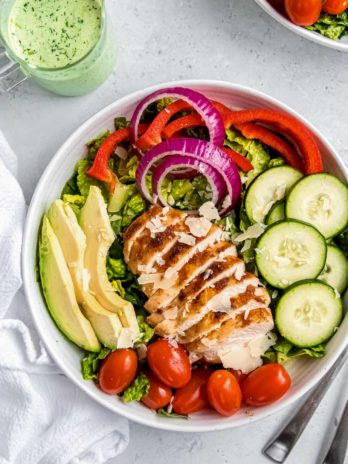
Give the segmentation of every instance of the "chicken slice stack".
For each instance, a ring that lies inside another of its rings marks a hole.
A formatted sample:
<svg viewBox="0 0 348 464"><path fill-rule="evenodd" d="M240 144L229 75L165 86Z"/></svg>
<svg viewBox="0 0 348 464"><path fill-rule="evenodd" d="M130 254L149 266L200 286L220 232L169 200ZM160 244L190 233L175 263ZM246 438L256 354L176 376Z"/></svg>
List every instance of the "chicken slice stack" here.
<svg viewBox="0 0 348 464"><path fill-rule="evenodd" d="M245 270L245 264L237 255L236 247L231 243L223 240L223 230L204 217L193 216L171 208L155 205L131 224L124 236L124 256L129 269L139 277L138 281L148 298L145 307L150 314L146 321L154 327L157 334L184 344L188 350L193 361L203 359L247 372L261 364L260 356L275 341L266 334L273 328L273 318L268 306L270 302L268 292L262 287L258 278Z"/></svg>

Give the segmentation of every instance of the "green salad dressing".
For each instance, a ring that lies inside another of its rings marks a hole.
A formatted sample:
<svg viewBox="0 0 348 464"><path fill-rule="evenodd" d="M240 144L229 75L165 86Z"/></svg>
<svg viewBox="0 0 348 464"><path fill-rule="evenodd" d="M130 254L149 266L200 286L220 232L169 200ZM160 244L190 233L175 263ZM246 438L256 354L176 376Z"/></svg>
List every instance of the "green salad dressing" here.
<svg viewBox="0 0 348 464"><path fill-rule="evenodd" d="M101 31L102 12L100 2L93 0L16 0L13 6L9 20L9 36L14 52L31 66L49 69L55 69L74 64L88 54L95 45L99 39Z"/></svg>

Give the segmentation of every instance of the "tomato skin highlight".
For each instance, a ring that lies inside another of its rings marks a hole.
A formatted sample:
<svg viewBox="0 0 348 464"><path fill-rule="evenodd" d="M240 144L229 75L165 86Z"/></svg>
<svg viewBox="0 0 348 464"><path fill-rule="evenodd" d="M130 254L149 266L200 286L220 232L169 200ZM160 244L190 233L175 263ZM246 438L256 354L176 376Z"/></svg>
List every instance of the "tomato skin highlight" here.
<svg viewBox="0 0 348 464"><path fill-rule="evenodd" d="M108 394L114 395L122 392L129 386L136 376L138 365L138 357L134 350L130 349L120 349L110 353L107 357L106 357L101 366L98 377L100 389Z"/></svg>
<svg viewBox="0 0 348 464"><path fill-rule="evenodd" d="M242 389L243 401L250 406L261 406L270 404L278 400L287 392L291 385L291 378L283 366L279 364L273 363L271 364L267 364L258 368L249 374L242 384L241 389Z"/></svg>
<svg viewBox="0 0 348 464"><path fill-rule="evenodd" d="M340 14L344 12L348 7L348 0L327 0L323 2L322 10L327 13L332 14Z"/></svg>
<svg viewBox="0 0 348 464"><path fill-rule="evenodd" d="M315 23L319 19L322 7L322 0L285 0L285 9L290 20L295 24L301 26L309 26Z"/></svg>
<svg viewBox="0 0 348 464"><path fill-rule="evenodd" d="M210 406L207 395L206 388L206 384L213 370L202 367L200 367L192 371L191 379L188 384L176 391L173 402L173 409L175 413L185 415L200 411Z"/></svg>
<svg viewBox="0 0 348 464"><path fill-rule="evenodd" d="M210 377L207 383L207 393L209 402L218 413L224 416L230 416L236 413L241 407L242 398L241 389L234 375L229 371L221 369L214 372Z"/></svg>
<svg viewBox="0 0 348 464"><path fill-rule="evenodd" d="M177 388L181 388L189 382L191 377L191 365L187 354L183 347L179 345L176 347L167 340L163 339L160 339L148 346L147 353L147 358L150 369L163 383L170 387Z"/></svg>
<svg viewBox="0 0 348 464"><path fill-rule="evenodd" d="M152 372L148 371L144 373L148 379L150 383L150 387L149 391L147 395L143 396L141 400L148 408L156 410L165 407L170 401L172 397L172 389L159 380Z"/></svg>

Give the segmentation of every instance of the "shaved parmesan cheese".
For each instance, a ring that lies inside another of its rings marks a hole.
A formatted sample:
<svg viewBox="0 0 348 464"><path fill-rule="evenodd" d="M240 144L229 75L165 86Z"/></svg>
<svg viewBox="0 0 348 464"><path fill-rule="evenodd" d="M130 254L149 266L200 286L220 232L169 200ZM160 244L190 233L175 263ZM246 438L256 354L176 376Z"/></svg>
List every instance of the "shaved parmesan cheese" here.
<svg viewBox="0 0 348 464"><path fill-rule="evenodd" d="M232 200L231 202L231 198L228 194L224 199L222 205L221 204L222 209L225 209L229 207L230 205L231 207Z"/></svg>
<svg viewBox="0 0 348 464"><path fill-rule="evenodd" d="M159 282L161 278L161 274L159 273L155 273L153 274L145 274L141 275L138 279L138 283L141 285L147 284L154 283L154 284Z"/></svg>
<svg viewBox="0 0 348 464"><path fill-rule="evenodd" d="M241 250L239 251L242 253L250 249L251 245L251 239L247 239L244 244Z"/></svg>
<svg viewBox="0 0 348 464"><path fill-rule="evenodd" d="M207 269L204 274L203 277L204 280L207 280L213 273L212 269Z"/></svg>
<svg viewBox="0 0 348 464"><path fill-rule="evenodd" d="M272 346L276 343L277 338L275 334L271 332L267 334L256 338L255 338L250 342L248 346L249 346L251 356L256 357L260 357Z"/></svg>
<svg viewBox="0 0 348 464"><path fill-rule="evenodd" d="M212 225L212 224L209 220L204 217L196 218L198 217L190 217L186 218L185 223L188 227L190 231L191 234L196 237L205 237L208 233Z"/></svg>
<svg viewBox="0 0 348 464"><path fill-rule="evenodd" d="M140 361L145 360L147 355L147 346L144 344L140 344L137 348L137 352L139 360Z"/></svg>
<svg viewBox="0 0 348 464"><path fill-rule="evenodd" d="M114 152L118 157L124 160L126 159L128 155L128 151L123 147L119 146L117 146L116 150Z"/></svg>
<svg viewBox="0 0 348 464"><path fill-rule="evenodd" d="M123 328L117 342L117 349L124 348L128 348L133 346L134 336L134 334L131 329L127 328Z"/></svg>
<svg viewBox="0 0 348 464"><path fill-rule="evenodd" d="M265 224L257 223L247 228L247 229L244 233L237 235L234 239L235 242L239 243L245 240L250 239L257 238L262 235L266 228Z"/></svg>
<svg viewBox="0 0 348 464"><path fill-rule="evenodd" d="M147 265L142 265L140 263L137 267L139 272L150 274L148 273L155 273L156 271L156 269L151 266Z"/></svg>
<svg viewBox="0 0 348 464"><path fill-rule="evenodd" d="M241 266L237 266L235 271L234 275L236 279L236 280L240 281L244 274L244 266L240 265Z"/></svg>
<svg viewBox="0 0 348 464"><path fill-rule="evenodd" d="M155 261L159 266L163 266L165 264L165 260L160 256L162 255L158 255L155 259Z"/></svg>
<svg viewBox="0 0 348 464"><path fill-rule="evenodd" d="M194 246L196 242L196 240L193 236L183 232L175 232L175 235L179 237L178 242L191 246Z"/></svg>
<svg viewBox="0 0 348 464"><path fill-rule="evenodd" d="M208 201L203 204L199 209L199 214L208 220L208 221L219 220L221 219L217 209L212 201ZM226 196L225 200L227 199L231 202L230 198Z"/></svg>

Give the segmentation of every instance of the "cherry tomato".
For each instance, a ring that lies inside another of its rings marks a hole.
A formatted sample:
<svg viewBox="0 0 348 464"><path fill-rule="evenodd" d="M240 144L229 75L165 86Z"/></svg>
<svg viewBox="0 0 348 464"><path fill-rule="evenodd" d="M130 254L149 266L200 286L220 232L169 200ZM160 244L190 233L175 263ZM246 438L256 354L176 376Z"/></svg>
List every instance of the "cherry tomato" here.
<svg viewBox="0 0 348 464"><path fill-rule="evenodd" d="M178 345L177 346L164 339L160 339L148 346L147 353L147 361L153 373L163 382L167 385L174 388L181 388L189 382L191 377L191 365L187 354L182 346Z"/></svg>
<svg viewBox="0 0 348 464"><path fill-rule="evenodd" d="M309 26L315 23L319 18L321 12L322 4L322 0L285 0L285 7L287 14L292 22L297 25L304 26Z"/></svg>
<svg viewBox="0 0 348 464"><path fill-rule="evenodd" d="M176 392L174 396L173 407L174 412L185 415L193 413L209 407L209 403L206 390L206 384L213 370L200 367L192 371L191 381L182 388L176 390Z"/></svg>
<svg viewBox="0 0 348 464"><path fill-rule="evenodd" d="M146 372L145 374L148 379L150 383L150 387L149 391L147 395L143 396L141 400L148 408L157 410L166 406L170 401L172 397L172 389L166 385L160 380L151 372Z"/></svg>
<svg viewBox="0 0 348 464"><path fill-rule="evenodd" d="M291 385L291 379L284 367L279 364L274 363L262 366L250 373L244 381L241 387L244 402L252 406L260 406L269 404L275 402L287 392Z"/></svg>
<svg viewBox="0 0 348 464"><path fill-rule="evenodd" d="M240 370L229 369L229 371L233 374L237 381L240 386L244 380L248 376L245 374L241 372L243 371Z"/></svg>
<svg viewBox="0 0 348 464"><path fill-rule="evenodd" d="M99 384L101 389L106 393L114 395L120 393L126 389L134 379L137 373L138 359L134 350L130 349L119 349L109 354L102 363L99 373Z"/></svg>
<svg viewBox="0 0 348 464"><path fill-rule="evenodd" d="M241 389L236 379L232 373L226 370L216 370L210 377L207 383L207 391L208 399L210 403L219 414L226 416L230 416L237 412L240 409L242 400Z"/></svg>
<svg viewBox="0 0 348 464"><path fill-rule="evenodd" d="M322 10L330 14L339 14L344 12L348 7L348 0L327 0L323 2Z"/></svg>

